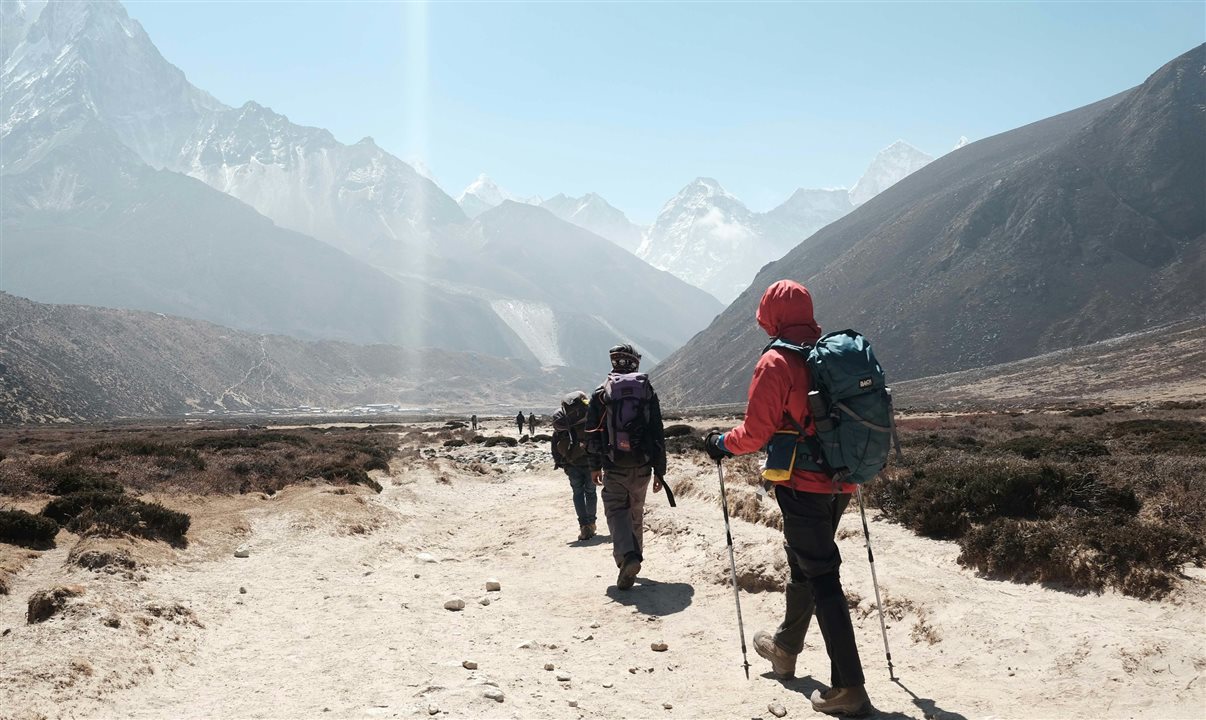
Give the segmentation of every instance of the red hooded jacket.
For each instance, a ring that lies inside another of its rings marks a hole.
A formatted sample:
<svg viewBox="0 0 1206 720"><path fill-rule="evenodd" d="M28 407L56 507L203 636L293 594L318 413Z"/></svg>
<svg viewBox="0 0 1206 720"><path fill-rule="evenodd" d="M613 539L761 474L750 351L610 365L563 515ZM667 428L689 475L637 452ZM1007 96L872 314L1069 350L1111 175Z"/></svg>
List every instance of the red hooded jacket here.
<svg viewBox="0 0 1206 720"><path fill-rule="evenodd" d="M772 349L762 355L757 364L749 387L747 409L743 423L722 436L725 450L738 455L761 451L777 430L794 428L785 416L789 415L809 434L816 433L807 402L807 394L811 388L811 380L804 360L797 353ZM780 280L769 287L761 298L756 317L759 325L773 338L780 338L795 344L812 344L821 337L821 328L814 320L812 297L803 285L789 280ZM796 470L789 481L781 483L800 491L819 493L853 493L857 486L847 483L836 483L824 473Z"/></svg>

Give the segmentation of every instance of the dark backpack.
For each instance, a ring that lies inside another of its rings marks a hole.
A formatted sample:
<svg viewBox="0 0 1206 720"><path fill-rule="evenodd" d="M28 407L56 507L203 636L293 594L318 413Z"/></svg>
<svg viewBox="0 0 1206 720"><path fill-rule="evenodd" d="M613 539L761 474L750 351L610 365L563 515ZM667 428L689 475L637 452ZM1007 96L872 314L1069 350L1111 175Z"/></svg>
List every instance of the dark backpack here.
<svg viewBox="0 0 1206 720"><path fill-rule="evenodd" d="M554 440L558 452L565 461L572 465L582 464L587 454L584 438L587 405L584 401L567 404L562 403L562 412L553 420Z"/></svg>
<svg viewBox="0 0 1206 720"><path fill-rule="evenodd" d="M649 433L653 392L646 375L642 373L610 373L603 385L603 398L606 416L606 426L608 438L608 456L616 465L624 467L635 467L650 463L655 451Z"/></svg>
<svg viewBox="0 0 1206 720"><path fill-rule="evenodd" d="M899 460L900 450L895 428L891 393L886 386L885 375L865 337L852 329L826 334L810 347L775 339L763 350L780 349L797 353L805 359L813 383L808 400L816 431L816 436L804 436L803 442L808 444L813 461L825 472L841 482L861 484L873 479L887 463L890 450L894 445Z"/></svg>

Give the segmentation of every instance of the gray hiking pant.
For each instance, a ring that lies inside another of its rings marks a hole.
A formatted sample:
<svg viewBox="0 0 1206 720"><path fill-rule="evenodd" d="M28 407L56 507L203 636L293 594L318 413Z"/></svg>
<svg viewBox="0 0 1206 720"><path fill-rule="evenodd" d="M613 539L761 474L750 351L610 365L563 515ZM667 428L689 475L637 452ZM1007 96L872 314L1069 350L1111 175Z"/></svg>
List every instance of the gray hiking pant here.
<svg viewBox="0 0 1206 720"><path fill-rule="evenodd" d="M632 552L643 561L643 518L646 495L652 475L652 467L645 466L631 469L611 469L603 471L603 485L601 493L606 518L612 540L613 554L617 567L621 566L627 554Z"/></svg>

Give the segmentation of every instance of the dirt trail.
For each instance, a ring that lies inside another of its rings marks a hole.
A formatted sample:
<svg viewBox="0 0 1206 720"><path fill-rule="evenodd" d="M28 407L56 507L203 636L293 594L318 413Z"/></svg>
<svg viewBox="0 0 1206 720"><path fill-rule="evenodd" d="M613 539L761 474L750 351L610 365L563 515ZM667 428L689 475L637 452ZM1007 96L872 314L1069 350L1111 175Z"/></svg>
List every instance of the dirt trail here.
<svg viewBox="0 0 1206 720"><path fill-rule="evenodd" d="M0 620L14 632L0 641L0 704L0 716L131 718L312 718L437 716L517 718L771 718L767 704L781 701L790 717L813 717L806 695L828 680L823 645L812 634L798 667L818 674L782 684L763 674L769 667L751 652L752 679L742 676L731 590L715 581L727 573L721 518L710 491L715 478L702 462L675 460L671 474L685 485L677 510L650 496L645 567L636 589L617 592L608 542L577 543L567 480L543 461L543 447L497 450L513 462L505 473L452 472L447 461L418 463L389 481L381 495L334 496L330 488L294 488L248 512L250 558L207 557L151 570L137 583L72 568L61 575L88 586L90 598L108 609L85 606L40 626L24 626L17 614L33 585L48 584L62 558L44 557L0 605ZM980 579L956 565L957 546L922 539L886 522L872 524L881 580L897 616L890 630L900 684L888 682L877 618L865 599L855 611L859 645L878 717L1202 717L1206 710L1203 579L1191 579L1178 603L1145 603L1114 595L1086 596ZM200 623L156 621L132 640L100 625L100 614L118 612L129 620L150 602L188 607ZM734 530L742 570L771 565L780 553L777 531L737 520ZM861 534L842 538L845 587L869 599L872 594ZM781 592L742 593L747 635L774 624L782 610ZM71 657L91 665L74 690L56 687L51 666L69 677ZM365 517L327 512L326 505L364 497ZM452 596L466 601L461 613L443 609ZM501 592L485 592L488 578L500 580ZM495 688L505 695L501 704L484 695ZM666 653L650 650L657 640L669 644Z"/></svg>

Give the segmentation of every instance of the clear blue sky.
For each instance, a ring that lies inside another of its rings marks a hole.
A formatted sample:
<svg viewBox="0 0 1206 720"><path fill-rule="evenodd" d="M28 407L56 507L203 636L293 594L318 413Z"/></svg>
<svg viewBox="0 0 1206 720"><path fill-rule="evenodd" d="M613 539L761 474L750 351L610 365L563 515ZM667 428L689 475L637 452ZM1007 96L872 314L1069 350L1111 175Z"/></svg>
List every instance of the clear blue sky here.
<svg viewBox="0 0 1206 720"><path fill-rule="evenodd" d="M163 54L199 86L232 106L253 99L303 124L325 127L346 143L368 135L402 159L424 158L446 190L454 196L481 171L518 195L599 192L639 222L651 221L661 204L697 175L712 176L758 211L770 208L799 187L851 186L877 151L900 137L931 154L945 153L963 134L975 140L1103 98L1137 84L1166 61L1206 40L1206 2L1149 2L1134 3L801 3L795 4L585 3L127 2Z"/></svg>

